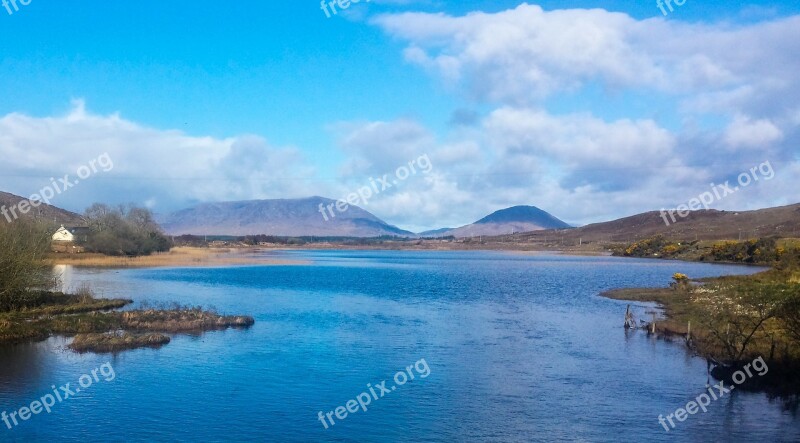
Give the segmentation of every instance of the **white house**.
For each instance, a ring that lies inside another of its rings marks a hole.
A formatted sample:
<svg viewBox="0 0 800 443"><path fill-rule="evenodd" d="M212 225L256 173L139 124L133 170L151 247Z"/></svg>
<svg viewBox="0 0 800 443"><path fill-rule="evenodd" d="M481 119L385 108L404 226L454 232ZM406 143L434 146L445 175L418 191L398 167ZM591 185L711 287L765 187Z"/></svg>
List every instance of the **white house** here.
<svg viewBox="0 0 800 443"><path fill-rule="evenodd" d="M60 228L53 234L52 238L53 242L73 243L78 242L86 242L90 230L86 227L80 226L70 227L66 227L62 224Z"/></svg>
<svg viewBox="0 0 800 443"><path fill-rule="evenodd" d="M55 242L74 242L75 238L74 234L68 229L61 225L61 227L53 234L52 239Z"/></svg>

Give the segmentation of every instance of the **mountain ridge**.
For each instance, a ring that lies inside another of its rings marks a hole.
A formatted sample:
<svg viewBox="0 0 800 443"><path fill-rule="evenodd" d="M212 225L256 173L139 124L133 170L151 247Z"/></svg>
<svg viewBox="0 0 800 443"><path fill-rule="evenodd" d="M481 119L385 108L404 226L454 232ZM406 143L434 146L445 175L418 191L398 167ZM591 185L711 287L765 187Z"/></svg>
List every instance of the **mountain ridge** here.
<svg viewBox="0 0 800 443"><path fill-rule="evenodd" d="M312 236L329 237L370 237L389 236L416 237L414 233L389 224L367 211L355 205L348 205L345 210L340 211L336 200L316 196L297 199L269 199L203 203L177 211L162 217L162 226L167 233L173 235L233 235L237 236L262 234L286 237Z"/></svg>

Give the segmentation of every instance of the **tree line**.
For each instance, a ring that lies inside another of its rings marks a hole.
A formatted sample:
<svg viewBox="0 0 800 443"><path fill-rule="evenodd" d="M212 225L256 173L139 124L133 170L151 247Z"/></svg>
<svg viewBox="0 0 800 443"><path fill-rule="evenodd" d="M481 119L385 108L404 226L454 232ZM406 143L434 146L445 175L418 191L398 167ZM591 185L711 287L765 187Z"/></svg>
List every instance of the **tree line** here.
<svg viewBox="0 0 800 443"><path fill-rule="evenodd" d="M0 223L0 313L39 305L58 284L47 259L50 250L54 226L51 222L30 217L18 219L12 223ZM77 243L89 251L115 256L140 256L169 250L173 244L163 233L150 210L132 205L113 207L102 204L94 204L85 211L84 218L89 230L85 238L79 238Z"/></svg>
<svg viewBox="0 0 800 443"><path fill-rule="evenodd" d="M152 213L149 209L131 205L113 207L103 204L96 203L86 210L84 216L89 229L89 234L84 242L79 242L88 252L95 252L115 256L136 256L149 255L155 252L169 251L172 246L170 239L163 233L160 227L156 222Z"/></svg>

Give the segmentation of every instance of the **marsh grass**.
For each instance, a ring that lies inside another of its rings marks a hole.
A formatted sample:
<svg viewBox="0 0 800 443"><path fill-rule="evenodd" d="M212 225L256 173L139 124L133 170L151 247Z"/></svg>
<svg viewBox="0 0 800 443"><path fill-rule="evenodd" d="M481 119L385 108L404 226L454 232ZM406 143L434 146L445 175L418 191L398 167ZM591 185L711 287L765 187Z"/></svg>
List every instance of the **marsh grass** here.
<svg viewBox="0 0 800 443"><path fill-rule="evenodd" d="M133 302L129 300L94 299L90 286L83 286L74 294L50 293L41 292L35 295L35 306L8 312L0 313L0 343L15 343L42 340L52 335L75 335L78 342L73 348L82 352L92 351L95 344L98 352L111 352L156 344L161 345L168 343L160 333L199 333L230 328L246 328L254 325L254 318L245 316L226 316L217 314L215 310L205 310L200 307L188 307L177 304L163 305L163 309L150 308L121 312L115 311Z"/></svg>
<svg viewBox="0 0 800 443"><path fill-rule="evenodd" d="M192 332L233 328L245 328L254 325L254 318L246 316L222 316L210 311L205 311L198 307L188 309L158 310L153 309L134 311L128 311L121 313L121 321L123 329L139 331L184 332Z"/></svg>
<svg viewBox="0 0 800 443"><path fill-rule="evenodd" d="M100 353L115 353L127 350L142 348L159 348L169 343L171 340L168 336L161 334L133 334L121 331L102 333L103 334L93 333L76 335L69 348L79 353L85 353L89 352Z"/></svg>

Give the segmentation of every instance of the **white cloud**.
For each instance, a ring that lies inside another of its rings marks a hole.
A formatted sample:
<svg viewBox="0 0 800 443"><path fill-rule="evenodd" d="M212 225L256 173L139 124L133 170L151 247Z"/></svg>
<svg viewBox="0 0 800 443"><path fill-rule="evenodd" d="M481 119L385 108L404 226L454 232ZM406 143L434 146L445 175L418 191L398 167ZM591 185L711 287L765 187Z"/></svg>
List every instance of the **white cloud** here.
<svg viewBox="0 0 800 443"><path fill-rule="evenodd" d="M729 147L735 150L741 148L748 149L759 148L763 149L768 148L773 144L783 139L783 133L777 126L767 119L753 120L745 116L737 115L727 128L724 137L725 141Z"/></svg>
<svg viewBox="0 0 800 443"><path fill-rule="evenodd" d="M596 9L543 10L540 6L524 4L498 13L476 12L457 17L440 13L405 13L380 15L372 22L406 45L405 60L426 69L452 91L496 108L483 119L481 145L486 163L471 170L486 180L458 181L459 189L466 189L482 202L479 207L508 204L536 204L568 220L579 222L597 221L680 203L706 190L711 180L718 182L769 159L776 165L776 171L797 169L797 145L800 141L797 118L800 84L800 16L771 19L750 25L694 23L658 18L638 20L625 14ZM632 113L629 118L604 119L585 111L552 113L546 107L560 96L576 97L599 84L604 90L630 93L662 114L671 109L687 126L681 129L662 127L659 121L641 115L641 103L609 114ZM721 203L720 207L754 208L796 200L797 176L787 175Z"/></svg>
<svg viewBox="0 0 800 443"><path fill-rule="evenodd" d="M736 103L755 107L777 99L784 103L797 102L800 64L800 16L745 25L688 23L660 18L637 20L625 14L596 9L566 9L547 11L536 5L522 4L516 8L496 13L477 12L461 16L426 13L384 14L373 20L391 36L407 42L406 59L437 74L452 87L463 86L469 95L491 102L509 105L533 104L557 93L578 90L589 83L598 82L615 89L639 88L702 99L707 106L730 112L725 101L717 102L712 98L750 86L755 93L744 98L750 103Z"/></svg>
<svg viewBox="0 0 800 443"><path fill-rule="evenodd" d="M124 119L117 115L101 116L87 112L82 101L76 101L68 115L41 118L15 113L0 117L0 154L4 159L0 171L0 189L27 196L49 183L49 177L75 176L76 168L107 152L115 164L112 171L98 174L54 200L54 204L80 210L95 201L114 203L135 202L152 206L157 210L188 202L311 195L313 170L304 165L302 156L296 148L273 148L262 137L246 136L223 139L191 136L177 130L160 130L146 127Z"/></svg>

